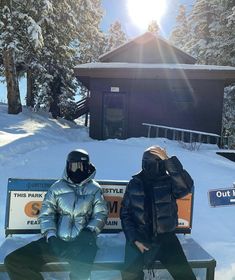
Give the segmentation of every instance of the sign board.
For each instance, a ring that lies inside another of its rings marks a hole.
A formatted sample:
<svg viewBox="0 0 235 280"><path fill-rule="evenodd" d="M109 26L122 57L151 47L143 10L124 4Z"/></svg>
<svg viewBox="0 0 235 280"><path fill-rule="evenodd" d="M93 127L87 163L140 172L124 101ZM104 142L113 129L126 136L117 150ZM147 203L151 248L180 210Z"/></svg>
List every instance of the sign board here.
<svg viewBox="0 0 235 280"><path fill-rule="evenodd" d="M177 200L178 210L178 229L187 229L192 227L192 208L193 199L192 194L189 194L184 197L180 199Z"/></svg>
<svg viewBox="0 0 235 280"><path fill-rule="evenodd" d="M6 214L5 229L6 235L13 233L40 233L40 226L37 220L37 217L39 213L43 199L48 189L56 180L51 179L45 180L41 179L15 179L11 178L8 182L8 192L6 208ZM104 229L104 232L114 232L122 230L119 214L122 200L128 181L105 181L97 180L103 190L104 196L108 203L109 212L109 216ZM181 199L177 200L178 207L179 221L177 232L190 233L192 225L193 194L189 194Z"/></svg>
<svg viewBox="0 0 235 280"><path fill-rule="evenodd" d="M119 92L120 91L119 87L112 87L110 88L111 92Z"/></svg>
<svg viewBox="0 0 235 280"><path fill-rule="evenodd" d="M208 192L210 205L213 207L222 206L226 206L235 205L235 188L229 188L225 189L215 189L211 190Z"/></svg>
<svg viewBox="0 0 235 280"><path fill-rule="evenodd" d="M105 229L109 229L110 230L115 229L119 229L121 232L122 227L121 226L121 221L119 217L119 215L121 204L122 199L125 192L127 181L125 185L109 184L101 184L103 190L104 196L108 203L109 212L109 216L107 221L106 224Z"/></svg>
<svg viewBox="0 0 235 280"><path fill-rule="evenodd" d="M10 207L9 220L8 227L13 230L17 230L17 229L21 230L26 229L37 229L39 228L39 224L37 220L37 217L39 213L41 207L42 201L46 192L38 191L11 191L10 194Z"/></svg>

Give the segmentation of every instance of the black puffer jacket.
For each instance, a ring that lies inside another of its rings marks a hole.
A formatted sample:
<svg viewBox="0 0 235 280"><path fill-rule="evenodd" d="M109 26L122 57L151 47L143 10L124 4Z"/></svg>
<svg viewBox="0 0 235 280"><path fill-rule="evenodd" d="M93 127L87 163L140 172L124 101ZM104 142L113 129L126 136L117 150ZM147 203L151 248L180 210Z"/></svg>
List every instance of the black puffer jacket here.
<svg viewBox="0 0 235 280"><path fill-rule="evenodd" d="M174 156L164 161L167 174L156 179L152 187L152 197L153 205L151 218L149 218L149 207L146 207L146 191L145 187L146 182L144 178L143 171L133 177L130 181L125 192L120 212L120 216L123 230L127 239L131 242L137 241L146 241L158 233L173 232L178 224L178 210L176 202L176 199L182 197L191 192L193 181L189 174L183 168L179 160Z"/></svg>

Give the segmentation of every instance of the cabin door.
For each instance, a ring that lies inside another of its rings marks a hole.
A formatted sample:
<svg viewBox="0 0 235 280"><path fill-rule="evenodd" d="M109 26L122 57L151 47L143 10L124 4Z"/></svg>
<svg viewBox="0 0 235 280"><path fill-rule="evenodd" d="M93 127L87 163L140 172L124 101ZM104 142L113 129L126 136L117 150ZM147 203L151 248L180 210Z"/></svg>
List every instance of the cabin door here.
<svg viewBox="0 0 235 280"><path fill-rule="evenodd" d="M106 139L114 138L121 139L125 139L127 134L126 128L127 118L126 99L126 95L123 93L105 93L104 95L103 120L103 138Z"/></svg>

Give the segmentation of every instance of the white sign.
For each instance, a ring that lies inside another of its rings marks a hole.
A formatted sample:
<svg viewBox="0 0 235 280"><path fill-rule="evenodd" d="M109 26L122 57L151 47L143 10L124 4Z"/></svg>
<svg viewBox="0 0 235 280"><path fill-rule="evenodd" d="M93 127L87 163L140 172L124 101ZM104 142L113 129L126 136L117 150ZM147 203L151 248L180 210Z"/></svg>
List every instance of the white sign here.
<svg viewBox="0 0 235 280"><path fill-rule="evenodd" d="M46 193L46 191L29 191L11 191L10 194L9 222L8 226L8 230L14 230L41 229L37 219L41 206L43 200ZM119 217L119 213L123 196L124 195L126 186L120 185L104 185L102 187L104 196L107 201L109 210L109 216L104 229L121 229L121 222Z"/></svg>
<svg viewBox="0 0 235 280"><path fill-rule="evenodd" d="M119 87L111 87L111 92L119 92Z"/></svg>
<svg viewBox="0 0 235 280"><path fill-rule="evenodd" d="M10 194L10 199L9 220L8 229L15 230L15 229L19 230L32 229L38 229L40 228L37 219L42 202L46 193L46 191L42 192L43 191L11 191Z"/></svg>

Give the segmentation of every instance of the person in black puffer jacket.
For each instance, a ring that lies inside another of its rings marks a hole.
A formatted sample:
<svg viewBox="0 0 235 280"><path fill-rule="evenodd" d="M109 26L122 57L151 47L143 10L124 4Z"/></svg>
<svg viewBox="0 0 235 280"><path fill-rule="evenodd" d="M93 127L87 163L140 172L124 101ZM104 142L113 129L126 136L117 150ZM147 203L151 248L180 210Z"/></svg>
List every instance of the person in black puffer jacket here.
<svg viewBox="0 0 235 280"><path fill-rule="evenodd" d="M197 280L192 270L188 263L180 243L175 233L175 230L178 224L178 210L176 200L186 195L191 192L193 185L193 180L186 170L183 169L182 165L176 156L169 158L165 150L157 146L152 146L145 151L143 155L141 172L133 176L128 185L123 199L120 211L120 216L123 230L126 237L125 260L125 266L122 272L122 280L143 280L144 276L143 269L144 265L148 267L158 258L175 280Z"/></svg>

